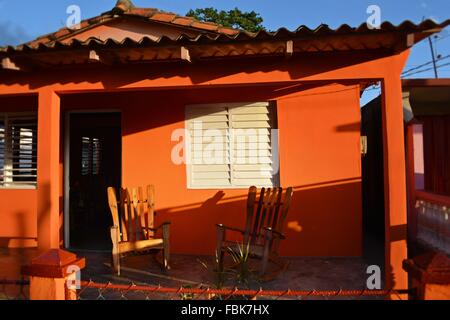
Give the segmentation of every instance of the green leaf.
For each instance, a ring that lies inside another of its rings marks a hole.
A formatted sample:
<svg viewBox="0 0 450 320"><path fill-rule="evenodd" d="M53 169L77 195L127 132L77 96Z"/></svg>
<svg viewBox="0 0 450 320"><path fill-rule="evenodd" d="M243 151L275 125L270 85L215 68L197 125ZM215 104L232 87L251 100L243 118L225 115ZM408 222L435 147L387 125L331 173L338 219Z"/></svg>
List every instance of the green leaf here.
<svg viewBox="0 0 450 320"><path fill-rule="evenodd" d="M229 27L246 31L255 32L261 30L265 30L263 23L263 19L259 14L254 11L248 12L244 12L237 8L227 11L222 10L220 11L212 7L202 8L191 10L185 15L194 18L200 21L206 22L210 22L214 23L219 24L225 27Z"/></svg>

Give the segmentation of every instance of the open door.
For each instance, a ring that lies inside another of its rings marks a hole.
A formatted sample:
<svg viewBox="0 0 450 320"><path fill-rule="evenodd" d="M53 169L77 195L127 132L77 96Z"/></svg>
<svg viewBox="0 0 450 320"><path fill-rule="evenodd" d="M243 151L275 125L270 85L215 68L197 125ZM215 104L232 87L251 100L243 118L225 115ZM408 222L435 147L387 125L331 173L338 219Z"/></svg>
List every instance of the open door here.
<svg viewBox="0 0 450 320"><path fill-rule="evenodd" d="M68 200L68 218L66 229L70 234L65 237L69 239L69 248L87 250L109 250L111 246L109 228L112 224L112 219L109 210L107 195L107 187L112 186L120 189L121 183L121 115L117 113L83 113L69 115L69 169L68 180L66 177L66 184Z"/></svg>

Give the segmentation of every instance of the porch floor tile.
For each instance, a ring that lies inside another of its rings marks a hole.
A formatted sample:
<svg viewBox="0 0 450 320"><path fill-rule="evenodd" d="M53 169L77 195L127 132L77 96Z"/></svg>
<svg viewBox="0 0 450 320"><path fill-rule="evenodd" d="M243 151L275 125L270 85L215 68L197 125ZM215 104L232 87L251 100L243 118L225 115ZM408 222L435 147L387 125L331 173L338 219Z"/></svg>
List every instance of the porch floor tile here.
<svg viewBox="0 0 450 320"><path fill-rule="evenodd" d="M214 257L202 256L173 255L171 259L171 270L163 271L154 254L140 255L126 257L122 261L122 275L119 277L111 273L110 264L111 258L109 252L96 252L76 251L78 255L86 258L87 266L82 273L82 279L103 283L110 282L120 284L128 284L132 282L136 284L160 285L164 287L173 287L177 288L187 285L193 287L201 285L216 288L216 276L214 272ZM263 282L252 280L246 285L240 285L235 281L236 277L230 277L225 286L255 289L275 290L286 291L287 289L296 290L365 290L368 276L366 272L368 266L363 258L285 258L289 263L288 268L273 280L268 282ZM0 249L0 278L15 279L20 279L20 266L29 263L31 259L37 255L37 249ZM258 265L252 263L250 268L257 269Z"/></svg>

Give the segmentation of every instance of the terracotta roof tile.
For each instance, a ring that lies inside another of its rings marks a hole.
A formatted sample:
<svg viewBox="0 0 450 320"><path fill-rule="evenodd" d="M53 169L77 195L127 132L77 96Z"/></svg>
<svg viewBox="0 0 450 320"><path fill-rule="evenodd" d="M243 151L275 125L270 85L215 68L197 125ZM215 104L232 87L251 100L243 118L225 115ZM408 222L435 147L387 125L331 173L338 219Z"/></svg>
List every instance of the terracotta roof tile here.
<svg viewBox="0 0 450 320"><path fill-rule="evenodd" d="M57 39L61 37L65 36L71 33L71 31L69 29L65 28L64 29L60 29L60 30L53 34L51 35L56 39Z"/></svg>
<svg viewBox="0 0 450 320"><path fill-rule="evenodd" d="M83 29L89 26L90 24L91 23L87 20L85 20L80 23L80 28Z"/></svg>
<svg viewBox="0 0 450 320"><path fill-rule="evenodd" d="M136 8L130 0L119 0L113 9L98 16L81 21L81 29L75 31L78 33L89 27L100 24L110 20L116 19L121 16L131 16L143 18L156 22L169 23L181 27L186 27L196 29L200 32L205 32L230 35L234 35L239 33L239 30L224 27L220 25L212 23L201 22L191 17L180 16L174 13L161 11L155 8ZM64 38L75 32L66 28L62 28L54 33L40 37L26 44L35 45L64 39Z"/></svg>
<svg viewBox="0 0 450 320"><path fill-rule="evenodd" d="M224 41L233 40L259 40L279 38L306 37L314 36L317 37L323 35L346 34L403 31L413 32L423 30L430 30L437 27L444 27L450 24L449 20L439 24L431 20L427 20L417 25L407 20L400 25L396 26L388 22L383 23L380 30L370 30L365 22L360 27L353 28L345 24L336 29L332 29L327 25L322 24L315 29L311 29L306 26L301 26L294 31L290 31L284 28L282 28L275 32L268 32L263 30L256 33L252 33L215 24L206 22L201 22L193 18L180 16L174 13L166 12L153 8L136 8L130 0L119 0L113 9L98 16L85 20L81 22L81 29L73 31L63 28L54 33L42 36L19 47L25 47L33 48L42 44L50 46L54 43L58 43L69 36L82 32L86 29L100 24L127 16L132 17L138 17L161 23L172 24L179 27L193 29L199 31L199 36L194 39L187 39L187 36L181 36L182 41L203 41L208 42L230 37ZM163 41L160 38L157 42ZM424 35L418 42L425 37Z"/></svg>
<svg viewBox="0 0 450 320"><path fill-rule="evenodd" d="M156 13L158 12L158 10L154 8L134 8L130 10L123 13L127 15L134 15L144 17L150 17Z"/></svg>
<svg viewBox="0 0 450 320"><path fill-rule="evenodd" d="M235 29L223 27L220 27L218 31L221 33L228 35L235 35L241 31Z"/></svg>
<svg viewBox="0 0 450 320"><path fill-rule="evenodd" d="M177 16L176 14L161 12L157 12L159 13L156 13L150 17L151 20L165 22L170 22L174 20Z"/></svg>
<svg viewBox="0 0 450 320"><path fill-rule="evenodd" d="M194 18L186 17L177 17L170 23L175 24L183 26L190 26L194 24L196 20Z"/></svg>
<svg viewBox="0 0 450 320"><path fill-rule="evenodd" d="M216 24L207 23L203 22L196 21L192 24L192 28L193 27L210 31L215 31L219 30L220 26Z"/></svg>
<svg viewBox="0 0 450 320"><path fill-rule="evenodd" d="M324 25L315 29L310 29L305 26L299 27L296 31L292 31L282 28L274 32L269 32L262 30L256 33L238 32L233 35L228 35L221 31L221 33L202 33L198 36L193 38L185 35L183 35L176 39L172 39L164 36L158 39L151 39L145 36L138 41L130 39L126 39L122 41L117 41L113 39L107 39L103 41L96 38L90 38L85 41L74 39L67 43L59 41L49 42L53 35L48 35L38 39L32 43L14 47L10 46L0 49L2 55L7 55L19 52L30 53L47 49L57 50L61 49L101 47L110 48L143 47L152 47L168 45L188 45L222 43L235 43L251 41L284 41L288 39L314 40L319 39L323 36L329 37L334 35L359 36L390 34L394 33L407 35L412 33L416 35L415 39L416 43L433 33L450 25L450 19L441 23L437 23L433 21L425 21L419 24L408 22L395 26L389 23L384 23L380 29L369 30L368 28L362 25L358 27L350 28L345 25L336 29L332 29ZM226 33L230 33L232 30L224 28Z"/></svg>

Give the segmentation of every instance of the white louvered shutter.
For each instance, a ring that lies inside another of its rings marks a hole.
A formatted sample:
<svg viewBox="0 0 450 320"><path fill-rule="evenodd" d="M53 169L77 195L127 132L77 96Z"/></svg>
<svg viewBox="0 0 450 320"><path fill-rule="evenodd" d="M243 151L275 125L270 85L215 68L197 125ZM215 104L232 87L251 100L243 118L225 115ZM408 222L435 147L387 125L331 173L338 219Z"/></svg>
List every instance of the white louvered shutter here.
<svg viewBox="0 0 450 320"><path fill-rule="evenodd" d="M277 184L274 180L273 173L272 131L273 125L272 114L269 103L255 103L253 104L229 108L232 140L233 141L231 158L233 159L231 167L232 177L231 182L233 186L244 187L253 186L273 186Z"/></svg>
<svg viewBox="0 0 450 320"><path fill-rule="evenodd" d="M230 166L230 156L229 117L227 108L220 105L212 106L191 106L187 107L186 112L188 135L190 138L187 147L189 168L188 171L190 185L197 188L220 187L227 187L231 186Z"/></svg>
<svg viewBox="0 0 450 320"><path fill-rule="evenodd" d="M273 112L268 102L262 103L242 103L187 106L186 111L186 124L188 131L187 143L188 177L188 185L192 188L220 188L247 187L252 185L261 186L273 186L278 184L277 177L273 170L274 157L278 156L273 149L277 142L272 136L273 120Z"/></svg>
<svg viewBox="0 0 450 320"><path fill-rule="evenodd" d="M2 113L0 116L0 186L7 188L35 187L37 178L37 119L36 114Z"/></svg>

